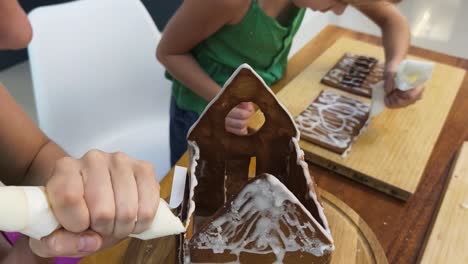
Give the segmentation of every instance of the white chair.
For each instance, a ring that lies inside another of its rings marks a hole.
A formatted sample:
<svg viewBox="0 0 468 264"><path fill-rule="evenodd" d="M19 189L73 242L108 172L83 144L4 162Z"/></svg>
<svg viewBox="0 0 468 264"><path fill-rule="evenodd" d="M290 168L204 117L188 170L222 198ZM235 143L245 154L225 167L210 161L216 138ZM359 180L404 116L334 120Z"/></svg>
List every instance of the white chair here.
<svg viewBox="0 0 468 264"><path fill-rule="evenodd" d="M139 0L82 0L63 4L43 7L33 10L29 15L33 28L33 40L28 49L30 60L39 126L47 135L73 156L80 157L93 147L109 152L122 151L137 159L148 161L153 164L160 181L170 168L169 126L170 82L164 78L164 68L156 61L155 52L160 34L146 9Z"/></svg>

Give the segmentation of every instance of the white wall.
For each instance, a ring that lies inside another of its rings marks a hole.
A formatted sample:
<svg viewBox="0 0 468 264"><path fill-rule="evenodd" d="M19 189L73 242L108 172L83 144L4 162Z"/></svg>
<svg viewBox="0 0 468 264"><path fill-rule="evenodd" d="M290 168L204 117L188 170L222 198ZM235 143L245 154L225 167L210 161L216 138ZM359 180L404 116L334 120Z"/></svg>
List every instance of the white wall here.
<svg viewBox="0 0 468 264"><path fill-rule="evenodd" d="M289 56L290 57L296 53L317 34L327 25L329 24L329 15L311 11L312 10L307 10L302 24L294 39Z"/></svg>
<svg viewBox="0 0 468 264"><path fill-rule="evenodd" d="M468 34L466 28L468 24L468 0L404 0L397 7L408 20L412 34L412 45L463 58L468 58ZM381 34L380 29L371 21L354 8L348 7L342 16L337 16L330 12L324 14L307 10L306 16L293 44L291 56L297 52L302 47L328 24L332 24L373 35L380 36Z"/></svg>
<svg viewBox="0 0 468 264"><path fill-rule="evenodd" d="M468 24L468 0L404 0L397 7L407 19L409 23L412 35L412 45L463 58L468 58L468 36L466 28ZM379 36L381 35L379 28L368 19L353 8L347 8L344 14L339 17L328 13L330 23L362 32Z"/></svg>

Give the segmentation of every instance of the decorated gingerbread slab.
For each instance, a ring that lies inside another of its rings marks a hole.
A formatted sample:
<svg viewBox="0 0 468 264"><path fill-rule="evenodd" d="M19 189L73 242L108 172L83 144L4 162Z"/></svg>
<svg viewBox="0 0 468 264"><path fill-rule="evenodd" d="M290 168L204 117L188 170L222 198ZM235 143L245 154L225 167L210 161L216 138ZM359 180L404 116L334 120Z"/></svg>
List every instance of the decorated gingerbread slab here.
<svg viewBox="0 0 468 264"><path fill-rule="evenodd" d="M301 132L301 138L323 147L327 149L343 156L350 150L353 142L363 130L368 120L370 106L362 101L336 93L331 90L326 90L321 92L319 96L314 101L307 109L296 118L296 122Z"/></svg>
<svg viewBox="0 0 468 264"><path fill-rule="evenodd" d="M348 52L343 55L340 59L326 74L321 81L323 84L355 94L370 98L372 94L372 86L374 85L383 79L383 64L373 57L353 54Z"/></svg>

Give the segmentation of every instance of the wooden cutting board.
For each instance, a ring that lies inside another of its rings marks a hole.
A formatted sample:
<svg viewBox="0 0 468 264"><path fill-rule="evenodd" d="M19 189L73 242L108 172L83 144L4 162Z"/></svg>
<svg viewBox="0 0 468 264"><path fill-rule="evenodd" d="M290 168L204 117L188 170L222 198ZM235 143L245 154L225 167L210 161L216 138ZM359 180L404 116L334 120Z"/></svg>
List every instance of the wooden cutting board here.
<svg viewBox="0 0 468 264"><path fill-rule="evenodd" d="M300 142L307 160L363 183L401 199L406 200L415 192L428 160L465 75L465 70L442 64L436 64L433 77L427 84L423 99L412 106L403 109L393 110L386 110L371 121L367 131L358 138L347 157L343 157L303 140ZM306 109L322 90L329 89L342 92L319 83L321 79L345 52L373 56L383 61L384 53L382 48L371 44L347 38L341 38L285 87L276 94L279 99L294 117ZM260 114L250 124L258 124L262 123ZM369 100L362 97L358 97L364 101ZM260 128L253 125L254 130Z"/></svg>
<svg viewBox="0 0 468 264"><path fill-rule="evenodd" d="M422 264L451 263L468 263L468 194L468 142L465 142L459 155L451 174L449 183L442 203L440 208L429 239L426 246L421 262Z"/></svg>
<svg viewBox="0 0 468 264"><path fill-rule="evenodd" d="M336 248L332 256L331 264L339 264L343 263L356 264L380 264L388 263L384 250L374 234L370 228L358 214L342 201L331 194L323 190L319 190L321 195L322 201L334 240Z"/></svg>

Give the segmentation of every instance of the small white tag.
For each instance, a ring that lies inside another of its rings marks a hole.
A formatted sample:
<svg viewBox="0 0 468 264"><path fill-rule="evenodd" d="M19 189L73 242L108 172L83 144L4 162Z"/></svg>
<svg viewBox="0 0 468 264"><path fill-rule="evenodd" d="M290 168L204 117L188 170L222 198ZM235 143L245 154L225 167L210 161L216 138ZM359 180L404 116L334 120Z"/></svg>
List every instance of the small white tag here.
<svg viewBox="0 0 468 264"><path fill-rule="evenodd" d="M370 113L369 118L371 118L377 115L382 112L385 108L384 97L385 99L384 82L383 80L372 87L372 99Z"/></svg>
<svg viewBox="0 0 468 264"><path fill-rule="evenodd" d="M184 196L185 186L187 174L187 168L178 166L176 166L174 171L172 187L171 195L169 204L170 208L176 208L182 203Z"/></svg>

